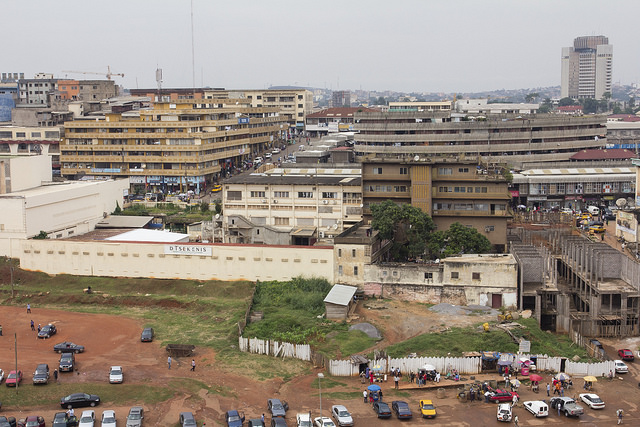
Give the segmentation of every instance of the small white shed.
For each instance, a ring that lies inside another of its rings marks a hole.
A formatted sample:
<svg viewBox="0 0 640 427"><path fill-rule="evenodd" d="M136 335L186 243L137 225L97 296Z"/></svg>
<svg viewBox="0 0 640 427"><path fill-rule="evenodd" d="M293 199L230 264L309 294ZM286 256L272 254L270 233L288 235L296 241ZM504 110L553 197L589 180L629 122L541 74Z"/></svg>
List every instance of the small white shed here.
<svg viewBox="0 0 640 427"><path fill-rule="evenodd" d="M358 287L335 284L325 298L324 300L327 319L342 320L346 320L347 317L351 309L355 303L353 298L357 290Z"/></svg>

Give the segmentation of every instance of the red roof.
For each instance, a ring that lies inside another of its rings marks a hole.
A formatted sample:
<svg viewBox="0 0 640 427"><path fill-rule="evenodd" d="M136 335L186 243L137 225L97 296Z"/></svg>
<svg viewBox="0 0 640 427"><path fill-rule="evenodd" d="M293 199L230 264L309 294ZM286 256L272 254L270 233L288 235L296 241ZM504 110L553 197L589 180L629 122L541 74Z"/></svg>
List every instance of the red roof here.
<svg viewBox="0 0 640 427"><path fill-rule="evenodd" d="M322 110L318 112L306 115L307 117L314 118L322 118L329 117L333 118L346 117L353 117L354 112L379 112L379 110L365 107L338 107L334 108L330 108Z"/></svg>
<svg viewBox="0 0 640 427"><path fill-rule="evenodd" d="M634 152L626 149L594 149L590 150L581 150L569 158L572 160L603 160L626 159L631 159L637 157Z"/></svg>

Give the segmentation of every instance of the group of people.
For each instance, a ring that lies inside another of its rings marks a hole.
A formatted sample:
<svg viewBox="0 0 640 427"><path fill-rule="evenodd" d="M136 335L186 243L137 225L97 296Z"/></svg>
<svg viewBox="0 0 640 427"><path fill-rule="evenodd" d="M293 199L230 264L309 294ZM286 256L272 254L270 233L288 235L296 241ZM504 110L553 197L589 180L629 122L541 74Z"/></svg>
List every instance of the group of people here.
<svg viewBox="0 0 640 427"><path fill-rule="evenodd" d="M381 389L376 391L377 390L369 390L365 389L363 392L363 402L367 404L367 402L372 404L374 401L378 401L378 400L382 402L383 397L383 393Z"/></svg>

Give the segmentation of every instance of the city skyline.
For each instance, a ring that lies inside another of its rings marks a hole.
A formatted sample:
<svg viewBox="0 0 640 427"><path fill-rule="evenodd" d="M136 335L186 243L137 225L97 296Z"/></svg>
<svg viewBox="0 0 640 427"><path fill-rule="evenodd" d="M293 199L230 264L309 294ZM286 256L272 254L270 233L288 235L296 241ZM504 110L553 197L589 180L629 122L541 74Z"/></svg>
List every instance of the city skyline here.
<svg viewBox="0 0 640 427"><path fill-rule="evenodd" d="M156 88L155 68L163 69L163 87L189 87L200 86L242 89L289 85L344 90L367 90L409 92L468 92L560 86L561 48L570 45L577 36L605 35L614 47L613 83L636 84L640 79L640 60L632 33L635 16L640 12L640 2L629 0L616 1L612 6L589 0L521 2L460 0L455 2L407 0L393 3L375 0L326 1L321 8L297 1L284 0L250 3L217 3L201 0L193 0L195 64L192 68L191 1L156 1L89 3L76 0L22 2L9 0L2 5L7 18L3 27L9 41L5 46L9 60L4 62L2 72L24 72L27 79L39 72L53 73L55 78L100 79L102 75L67 73L63 69L107 74L107 65L113 73L124 73L125 77L114 77L115 82L127 88Z"/></svg>

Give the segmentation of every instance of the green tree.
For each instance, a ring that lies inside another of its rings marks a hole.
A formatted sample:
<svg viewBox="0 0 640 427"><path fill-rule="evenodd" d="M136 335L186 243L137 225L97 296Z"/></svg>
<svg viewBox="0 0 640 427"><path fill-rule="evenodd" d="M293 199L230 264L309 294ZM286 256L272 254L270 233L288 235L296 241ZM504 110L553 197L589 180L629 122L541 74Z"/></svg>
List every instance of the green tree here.
<svg viewBox="0 0 640 427"><path fill-rule="evenodd" d="M209 205L207 202L203 201L201 201L199 205L200 210L202 213L206 213L209 212Z"/></svg>
<svg viewBox="0 0 640 427"><path fill-rule="evenodd" d="M111 214L116 215L120 215L122 214L122 210L117 201L116 203L116 207L113 213Z"/></svg>
<svg viewBox="0 0 640 427"><path fill-rule="evenodd" d="M594 114L598 112L600 105L600 104L597 100L589 98L584 98L586 99L582 99L582 104L583 112L586 114Z"/></svg>
<svg viewBox="0 0 640 427"><path fill-rule="evenodd" d="M47 239L48 237L48 233L44 232L46 231L41 230L39 234L33 237L33 239Z"/></svg>
<svg viewBox="0 0 640 427"><path fill-rule="evenodd" d="M376 104L377 105L387 105L387 103L384 97L381 96L377 99Z"/></svg>
<svg viewBox="0 0 640 427"><path fill-rule="evenodd" d="M561 99L560 99L558 103L558 106L567 106L576 105L576 101L572 98L570 97L566 97Z"/></svg>
<svg viewBox="0 0 640 427"><path fill-rule="evenodd" d="M492 245L488 239L474 228L464 226L457 222L452 224L448 230L444 231L437 231L430 236L429 241L428 248L433 259L461 254L480 253L487 253L491 251Z"/></svg>
<svg viewBox="0 0 640 427"><path fill-rule="evenodd" d="M372 228L378 231L381 238L387 240L393 241L392 247L390 251L392 259L400 261L418 257L424 254L429 234L434 228L433 220L430 216L418 208L407 204L398 205L389 199L381 203L371 205L372 221Z"/></svg>
<svg viewBox="0 0 640 427"><path fill-rule="evenodd" d="M534 93L530 93L525 96L525 101L528 103L534 102L536 98L537 99L540 96L539 93L533 92Z"/></svg>

